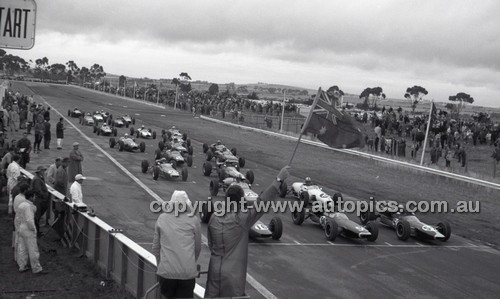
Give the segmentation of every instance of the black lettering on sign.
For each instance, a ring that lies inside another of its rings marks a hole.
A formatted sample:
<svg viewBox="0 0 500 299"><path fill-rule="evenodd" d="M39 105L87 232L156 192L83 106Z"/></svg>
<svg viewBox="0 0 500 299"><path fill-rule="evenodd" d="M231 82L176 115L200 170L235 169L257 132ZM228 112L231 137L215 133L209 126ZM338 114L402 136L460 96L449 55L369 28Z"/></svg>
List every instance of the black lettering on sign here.
<svg viewBox="0 0 500 299"><path fill-rule="evenodd" d="M11 10L11 8L0 7L0 32L1 36L6 37L23 38L27 38L28 30L28 18L31 11L30 9L15 8Z"/></svg>

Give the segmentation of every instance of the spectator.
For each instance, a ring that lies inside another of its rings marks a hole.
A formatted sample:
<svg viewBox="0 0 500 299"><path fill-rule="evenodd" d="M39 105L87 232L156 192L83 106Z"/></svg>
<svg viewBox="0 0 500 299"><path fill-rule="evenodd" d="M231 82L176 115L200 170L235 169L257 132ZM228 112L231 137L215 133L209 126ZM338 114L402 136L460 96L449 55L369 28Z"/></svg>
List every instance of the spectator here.
<svg viewBox="0 0 500 299"><path fill-rule="evenodd" d="M29 188L29 184L23 179L23 175L18 178L18 183L13 189L11 193L12 197L14 198L13 201L13 212L14 228L12 238L13 236L13 242L12 242L14 250L14 260L17 261L17 226L15 222L16 217L15 216L18 210L19 205L23 202L26 201L25 193Z"/></svg>
<svg viewBox="0 0 500 299"><path fill-rule="evenodd" d="M34 106L30 106L28 109L27 114L27 129L26 133L29 134L31 134L31 130L33 125L34 115Z"/></svg>
<svg viewBox="0 0 500 299"><path fill-rule="evenodd" d="M0 163L0 168L2 173L5 173L7 168L12 161L12 160L14 153L14 149L15 148L12 147L8 148L8 152L4 155Z"/></svg>
<svg viewBox="0 0 500 299"><path fill-rule="evenodd" d="M84 159L80 151L79 150L79 143L74 141L73 145L73 149L70 153L69 158L70 160L68 170L68 176L70 180L70 182L73 182L76 175L78 174L82 174L82 167L81 163Z"/></svg>
<svg viewBox="0 0 500 299"><path fill-rule="evenodd" d="M34 147L34 151L35 153L39 153L41 151L40 149L40 145L42 141L43 137L45 133L45 127L42 121L38 121L35 126L35 134Z"/></svg>
<svg viewBox="0 0 500 299"><path fill-rule="evenodd" d="M6 175L7 177L7 191L9 198L8 209L10 215L12 212L13 199L11 195L11 191L17 183L17 178L21 175L19 162L20 158L18 155L14 155L12 159L13 160L9 165L7 169Z"/></svg>
<svg viewBox="0 0 500 299"><path fill-rule="evenodd" d="M47 122L51 121L50 120L50 109L52 108L48 107L46 111L43 114L44 120Z"/></svg>
<svg viewBox="0 0 500 299"><path fill-rule="evenodd" d="M446 163L446 167L449 168L451 165L452 153L448 146L449 145L445 145L445 150L444 155Z"/></svg>
<svg viewBox="0 0 500 299"><path fill-rule="evenodd" d="M15 220L17 235L17 240L16 244L17 250L16 256L20 272L25 272L29 270L28 261L29 260L32 272L35 274L47 274L40 265L39 258L39 253L36 236L38 231L35 224L35 213L37 209L33 202L33 196L26 198L27 200L19 204Z"/></svg>
<svg viewBox="0 0 500 299"><path fill-rule="evenodd" d="M17 113L15 109L10 109L9 114L9 124L11 132L13 131L13 128L16 132L18 131L19 121L19 116L18 111ZM17 102L14 102L15 105L17 105Z"/></svg>
<svg viewBox="0 0 500 299"><path fill-rule="evenodd" d="M189 209L179 209L182 207L191 207L191 203L185 191L174 191L171 198L170 203L176 205L176 211L183 211L177 215L173 213L163 213L159 216L155 226L155 230L152 249L157 261L157 273L160 285L161 294L168 298L194 298L193 292L195 285L195 278L198 274L196 263L201 250L201 227L199 217L188 216Z"/></svg>
<svg viewBox="0 0 500 299"><path fill-rule="evenodd" d="M43 135L44 141L44 149L50 149L51 133L51 126L49 121L47 120L45 120L44 125L44 137Z"/></svg>
<svg viewBox="0 0 500 299"><path fill-rule="evenodd" d="M68 182L68 178L67 169L69 162L69 158L66 157L62 159L61 164L56 171L55 178L54 189L60 193L66 198L68 188L67 186ZM53 203L54 218L56 219L53 225L54 230L56 231L61 238L63 238L64 232L64 220L65 216L64 203L60 200L56 198Z"/></svg>
<svg viewBox="0 0 500 299"><path fill-rule="evenodd" d="M258 212L254 209L249 209L246 213L239 211L230 211L221 216L213 214L208 225L208 241L211 254L208 273L205 296L206 298L215 297L232 297L245 296L245 292L248 252L248 245L249 231L254 224L263 214L263 212ZM259 197L258 201L274 201L278 196L281 185L289 175L288 171L289 167L287 166L280 171L277 178ZM226 190L226 196L230 201L239 203L244 196L244 191L239 185L233 185Z"/></svg>
<svg viewBox="0 0 500 299"><path fill-rule="evenodd" d="M56 125L56 132L57 144L57 148L58 150L62 149L62 144L64 136L64 132L65 128L63 122L63 118L61 117L59 121Z"/></svg>
<svg viewBox="0 0 500 299"><path fill-rule="evenodd" d="M59 157L55 159L55 163L51 164L47 170L45 178L45 182L50 186L54 188L55 187L56 173L57 169L61 166L62 162L62 158Z"/></svg>
<svg viewBox="0 0 500 299"><path fill-rule="evenodd" d="M82 176L81 174L77 174L74 178L75 181L73 183L70 188L70 193L71 199L73 203L83 203L83 199L82 186L81 186L86 177Z"/></svg>
<svg viewBox="0 0 500 299"><path fill-rule="evenodd" d="M20 158L20 163L21 167L26 168L27 163L31 162L30 161L31 143L27 137L27 133L23 133L23 137L17 142L17 146L21 159Z"/></svg>
<svg viewBox="0 0 500 299"><path fill-rule="evenodd" d="M50 201L49 193L45 181L44 176L46 168L42 166L38 166L31 184L32 191L34 192L35 201L34 202L37 208L35 219L35 224L37 228L38 234L39 236L43 236L39 229L40 218L45 214L49 207Z"/></svg>

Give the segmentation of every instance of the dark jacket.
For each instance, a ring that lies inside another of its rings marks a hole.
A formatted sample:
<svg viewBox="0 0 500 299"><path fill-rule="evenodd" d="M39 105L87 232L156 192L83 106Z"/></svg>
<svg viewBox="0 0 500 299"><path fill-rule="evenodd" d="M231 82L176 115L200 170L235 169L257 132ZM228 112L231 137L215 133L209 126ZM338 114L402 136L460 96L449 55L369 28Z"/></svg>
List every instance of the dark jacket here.
<svg viewBox="0 0 500 299"><path fill-rule="evenodd" d="M56 125L56 138L61 139L65 138L64 137L64 126L62 122L58 122Z"/></svg>
<svg viewBox="0 0 500 299"><path fill-rule="evenodd" d="M50 130L51 126L49 122L48 121L44 123L44 136L46 139L50 139L51 135L51 131Z"/></svg>
<svg viewBox="0 0 500 299"><path fill-rule="evenodd" d="M48 200L49 198L49 193L45 183L44 179L37 174L33 178L32 182L31 187L35 195L35 199L43 201L44 200Z"/></svg>

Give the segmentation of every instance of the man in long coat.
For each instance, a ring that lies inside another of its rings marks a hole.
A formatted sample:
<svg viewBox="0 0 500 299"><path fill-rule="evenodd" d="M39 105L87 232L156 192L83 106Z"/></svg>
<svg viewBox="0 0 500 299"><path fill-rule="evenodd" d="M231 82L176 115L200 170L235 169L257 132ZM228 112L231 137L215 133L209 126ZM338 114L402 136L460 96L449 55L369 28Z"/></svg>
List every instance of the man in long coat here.
<svg viewBox="0 0 500 299"><path fill-rule="evenodd" d="M82 171L82 167L81 163L84 159L83 156L79 150L79 143L74 141L73 145L73 149L70 153L69 157L68 176L70 182L73 182L76 175L79 174L83 174Z"/></svg>

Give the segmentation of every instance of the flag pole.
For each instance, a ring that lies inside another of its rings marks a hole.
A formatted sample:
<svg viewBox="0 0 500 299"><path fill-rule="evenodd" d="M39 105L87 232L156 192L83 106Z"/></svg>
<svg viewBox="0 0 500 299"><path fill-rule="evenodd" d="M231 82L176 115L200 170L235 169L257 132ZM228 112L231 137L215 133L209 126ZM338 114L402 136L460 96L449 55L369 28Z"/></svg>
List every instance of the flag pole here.
<svg viewBox="0 0 500 299"><path fill-rule="evenodd" d="M302 137L305 132L313 113L313 111L320 97L322 92L321 87L320 87L314 100L312 105L311 106L310 111L302 127L301 131L294 149L288 164L290 167L293 160L299 145Z"/></svg>
<svg viewBox="0 0 500 299"><path fill-rule="evenodd" d="M423 164L426 147L428 138L429 131L431 123L431 119L433 111L433 105L434 107L433 100L431 102L430 114L429 115L428 122L427 126L426 131L423 148L420 164L421 167Z"/></svg>

